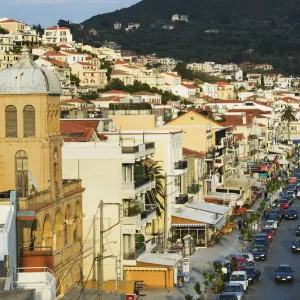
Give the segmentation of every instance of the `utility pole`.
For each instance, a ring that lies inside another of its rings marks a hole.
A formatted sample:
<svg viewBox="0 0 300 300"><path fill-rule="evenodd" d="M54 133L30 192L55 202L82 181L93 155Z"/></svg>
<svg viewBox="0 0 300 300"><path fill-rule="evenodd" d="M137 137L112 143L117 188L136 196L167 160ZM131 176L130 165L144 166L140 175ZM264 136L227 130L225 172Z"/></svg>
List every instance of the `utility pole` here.
<svg viewBox="0 0 300 300"><path fill-rule="evenodd" d="M103 225L103 209L104 205L103 204L103 200L101 200L100 203L100 252L98 255L97 265L98 269L98 289L99 293L98 300L102 300L102 290L103 272L103 264L102 260L103 260L104 249L103 244L104 246L103 239L103 232L104 234Z"/></svg>
<svg viewBox="0 0 300 300"><path fill-rule="evenodd" d="M93 280L96 280L96 263L95 265L96 257L96 214L95 216L93 226L93 263L94 261L93 270Z"/></svg>
<svg viewBox="0 0 300 300"><path fill-rule="evenodd" d="M164 249L167 249L168 241L168 202L167 185L168 185L167 180L168 176L166 172L165 174L165 178L164 195Z"/></svg>

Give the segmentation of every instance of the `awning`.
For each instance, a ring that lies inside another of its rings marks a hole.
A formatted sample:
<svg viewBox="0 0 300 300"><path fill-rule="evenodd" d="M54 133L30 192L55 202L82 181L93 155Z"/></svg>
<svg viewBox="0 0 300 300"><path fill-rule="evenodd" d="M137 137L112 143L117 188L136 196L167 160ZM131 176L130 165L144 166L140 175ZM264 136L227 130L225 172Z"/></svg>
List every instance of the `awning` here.
<svg viewBox="0 0 300 300"><path fill-rule="evenodd" d="M220 230L226 223L226 219L224 217L220 219L217 223L213 225L216 229Z"/></svg>
<svg viewBox="0 0 300 300"><path fill-rule="evenodd" d="M152 166L157 164L157 161L154 160L150 158L148 158L144 160L141 160L141 163L146 166L148 167L152 167Z"/></svg>
<svg viewBox="0 0 300 300"><path fill-rule="evenodd" d="M278 163L281 165L288 165L289 163L289 161L282 159L283 160L278 160Z"/></svg>

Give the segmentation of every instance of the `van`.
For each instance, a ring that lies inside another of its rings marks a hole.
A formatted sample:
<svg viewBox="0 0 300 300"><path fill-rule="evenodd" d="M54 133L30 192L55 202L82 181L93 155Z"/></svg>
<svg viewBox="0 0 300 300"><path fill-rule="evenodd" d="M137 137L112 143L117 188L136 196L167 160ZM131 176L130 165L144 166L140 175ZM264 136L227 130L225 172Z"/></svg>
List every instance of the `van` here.
<svg viewBox="0 0 300 300"><path fill-rule="evenodd" d="M240 283L243 287L244 291L246 291L248 287L248 282L247 275L246 271L235 271L231 274L230 283Z"/></svg>
<svg viewBox="0 0 300 300"><path fill-rule="evenodd" d="M244 267L248 266L248 260L246 258L239 256L233 256L231 260L230 267L231 273L235 271L241 271L245 268Z"/></svg>

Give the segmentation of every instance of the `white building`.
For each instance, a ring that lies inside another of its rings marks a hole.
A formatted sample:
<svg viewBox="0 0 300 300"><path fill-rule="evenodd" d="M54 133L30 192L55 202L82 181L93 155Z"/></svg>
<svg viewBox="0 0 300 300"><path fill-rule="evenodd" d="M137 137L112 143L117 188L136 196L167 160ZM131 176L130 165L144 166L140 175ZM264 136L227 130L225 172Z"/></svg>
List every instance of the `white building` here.
<svg viewBox="0 0 300 300"><path fill-rule="evenodd" d="M72 44L74 43L72 35L70 29L66 27L59 27L59 25L47 28L44 29L44 34L42 37L42 43L48 45L55 45L64 44L69 43L67 44Z"/></svg>
<svg viewBox="0 0 300 300"><path fill-rule="evenodd" d="M189 84L180 84L182 85L177 85L172 88L172 92L173 94L190 100L194 100L198 91L199 91L199 88L193 85Z"/></svg>
<svg viewBox="0 0 300 300"><path fill-rule="evenodd" d="M195 71L204 71L204 64L202 63L191 63L187 64L187 69L189 69Z"/></svg>
<svg viewBox="0 0 300 300"><path fill-rule="evenodd" d="M217 85L213 84L211 84L206 82L201 86L202 88L202 90L204 95L215 99L218 98L218 89Z"/></svg>
<svg viewBox="0 0 300 300"><path fill-rule="evenodd" d="M7 201L0 202L0 260L3 264L2 272L0 270L0 277L6 277L15 278L13 276L17 266L17 248L16 239L17 241L16 232L16 215L14 206L17 200L15 191L0 193L1 197ZM5 274L1 274L3 272Z"/></svg>
<svg viewBox="0 0 300 300"><path fill-rule="evenodd" d="M116 30L120 30L122 27L122 23L118 22L114 23L114 29Z"/></svg>
<svg viewBox="0 0 300 300"><path fill-rule="evenodd" d="M13 51L13 47L14 48L16 44L13 35L5 34L0 34L0 52L9 52Z"/></svg>

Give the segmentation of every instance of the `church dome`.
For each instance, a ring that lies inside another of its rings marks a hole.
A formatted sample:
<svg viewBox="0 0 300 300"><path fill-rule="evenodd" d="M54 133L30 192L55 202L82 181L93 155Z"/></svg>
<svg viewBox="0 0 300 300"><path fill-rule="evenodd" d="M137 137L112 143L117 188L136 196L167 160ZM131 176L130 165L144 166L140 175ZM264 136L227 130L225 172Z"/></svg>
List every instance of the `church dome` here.
<svg viewBox="0 0 300 300"><path fill-rule="evenodd" d="M57 76L51 71L45 68L42 68L35 64L31 58L28 49L24 48L21 51L21 58L16 64L9 68L0 71L0 95L15 95L38 94L61 95L61 85L59 80Z"/></svg>

